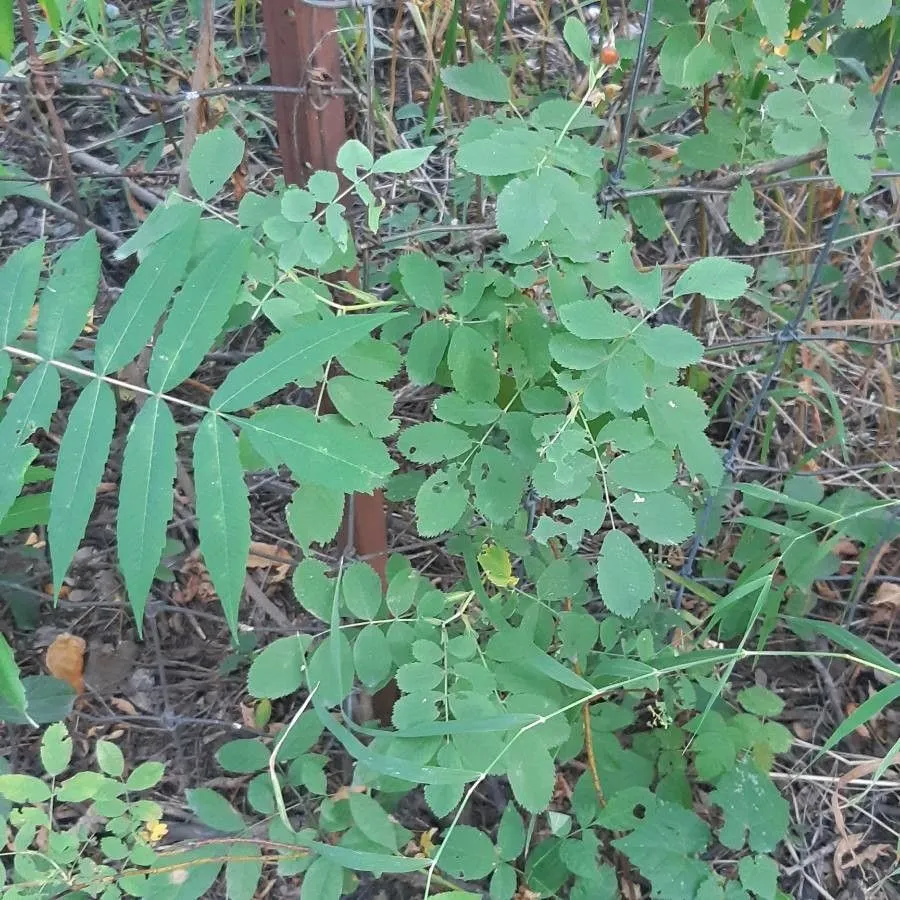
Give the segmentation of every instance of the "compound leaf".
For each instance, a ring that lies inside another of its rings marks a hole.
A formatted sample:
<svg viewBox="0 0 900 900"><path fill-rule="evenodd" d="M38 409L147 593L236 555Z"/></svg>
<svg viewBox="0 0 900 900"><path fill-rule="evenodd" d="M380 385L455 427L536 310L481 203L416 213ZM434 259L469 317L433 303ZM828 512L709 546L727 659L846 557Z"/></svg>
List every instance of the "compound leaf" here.
<svg viewBox="0 0 900 900"><path fill-rule="evenodd" d="M143 613L154 575L164 550L167 526L173 511L173 487L176 471L176 425L167 404L159 397L150 397L139 412L130 429L123 460L117 523L117 536L119 560L139 632L142 633Z"/></svg>
<svg viewBox="0 0 900 900"><path fill-rule="evenodd" d="M54 266L50 278L41 295L37 327L37 351L44 359L51 359L70 348L83 329L88 311L95 299L100 271L100 253L95 233L91 231L61 253Z"/></svg>
<svg viewBox="0 0 900 900"><path fill-rule="evenodd" d="M223 327L239 289L249 254L250 245L240 231L234 230L222 236L213 248L190 273L174 302L170 313L154 348L149 371L148 384L154 391L163 392L185 380L198 366Z"/></svg>
<svg viewBox="0 0 900 900"><path fill-rule="evenodd" d="M86 529L109 453L116 415L115 399L110 386L96 378L81 393L71 411L58 453L56 472L50 494L50 513L48 527L50 554L52 563L54 596L58 596L63 579Z"/></svg>
<svg viewBox="0 0 900 900"><path fill-rule="evenodd" d="M244 583L251 536L248 491L244 480L237 439L228 426L215 414L208 414L201 423L195 438L193 452L196 505L201 550L213 584L219 596L233 638L237 640L238 612Z"/></svg>

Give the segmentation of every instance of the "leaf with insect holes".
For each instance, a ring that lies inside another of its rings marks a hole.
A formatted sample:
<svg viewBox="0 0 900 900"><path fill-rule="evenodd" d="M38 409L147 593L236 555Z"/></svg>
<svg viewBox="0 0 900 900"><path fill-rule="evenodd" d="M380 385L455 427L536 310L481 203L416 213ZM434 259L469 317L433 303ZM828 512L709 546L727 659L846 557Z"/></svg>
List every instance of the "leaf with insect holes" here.
<svg viewBox="0 0 900 900"><path fill-rule="evenodd" d="M95 370L101 374L107 374L120 368L136 356L152 336L154 327L183 277L193 250L195 236L200 218L200 208L191 206L196 213L187 217L169 234L153 247L127 282L123 291L98 330L95 352Z"/></svg>
<svg viewBox="0 0 900 900"><path fill-rule="evenodd" d="M463 66L451 66L442 69L440 73L444 85L466 97L479 100L498 102L506 102L511 98L508 77L496 63L482 59Z"/></svg>
<svg viewBox="0 0 900 900"><path fill-rule="evenodd" d="M96 498L96 493L105 469L116 419L116 404L112 389L105 383L95 378L80 394L71 411L58 452L56 472L51 490L48 534L53 576L53 596L58 596L67 570L84 535Z"/></svg>
<svg viewBox="0 0 900 900"><path fill-rule="evenodd" d="M673 297L678 297L698 293L710 300L731 300L740 297L746 290L750 279L755 272L752 266L722 257L707 257L692 263L675 283Z"/></svg>
<svg viewBox="0 0 900 900"><path fill-rule="evenodd" d="M29 244L12 254L0 268L0 346L4 346L16 339L25 327L34 302L42 265L45 242L41 240Z"/></svg>
<svg viewBox="0 0 900 900"><path fill-rule="evenodd" d="M388 173L395 174L405 174L422 166L434 150L434 147L425 147L421 148L403 148L391 151L376 159L370 171L374 174Z"/></svg>
<svg viewBox="0 0 900 900"><path fill-rule="evenodd" d="M696 522L693 511L683 500L666 492L645 494L629 493L618 498L614 503L615 508L625 521L636 526L644 539L664 544L677 544L689 538L695 530Z"/></svg>
<svg viewBox="0 0 900 900"><path fill-rule="evenodd" d="M88 311L95 299L100 273L100 253L95 232L90 231L60 254L40 298L37 328L37 352L45 359L52 359L70 348L80 334L85 324Z"/></svg>
<svg viewBox="0 0 900 900"><path fill-rule="evenodd" d="M434 463L454 458L467 451L473 445L473 439L461 428L442 422L423 422L405 429L398 439L397 448L407 459L417 463Z"/></svg>
<svg viewBox="0 0 900 900"><path fill-rule="evenodd" d="M427 479L416 494L415 505L418 533L424 537L432 537L450 529L456 524L465 512L468 504L469 493L459 482L459 466L449 466L445 469L439 470Z"/></svg>
<svg viewBox="0 0 900 900"><path fill-rule="evenodd" d="M335 419L318 420L309 410L285 406L272 406L261 411L248 420L242 420L242 431L256 451L271 464L285 463L299 479L346 493L358 492L367 493L383 485L396 467L382 442L371 437L362 430Z"/></svg>
<svg viewBox="0 0 900 900"><path fill-rule="evenodd" d="M754 852L772 852L784 836L788 826L789 811L787 802L767 774L761 771L749 758L745 758L721 778L710 796L711 801L722 808L725 822L719 830L719 838L726 847L737 851L744 847L745 840Z"/></svg>
<svg viewBox="0 0 900 900"><path fill-rule="evenodd" d="M750 182L744 177L730 196L728 202L727 213L728 223L738 238L746 244L751 245L757 244L764 234L764 225L754 204L754 193Z"/></svg>
<svg viewBox="0 0 900 900"><path fill-rule="evenodd" d="M208 414L201 422L194 441L193 453L197 516L201 551L212 582L221 601L226 620L235 641L238 635L238 613L246 575L246 566L251 540L248 491L244 480L237 438L226 424L214 414Z"/></svg>
<svg viewBox="0 0 900 900"><path fill-rule="evenodd" d="M155 344L149 369L148 386L155 391L164 392L184 381L199 365L223 327L239 290L249 256L250 244L239 230L231 230L217 240L216 244L192 270L174 301L161 333Z"/></svg>
<svg viewBox="0 0 900 900"><path fill-rule="evenodd" d="M173 511L173 487L176 471L176 426L168 407L160 397L150 397L135 419L129 432L123 460L117 521L118 556L139 633L143 627L143 613L153 580L164 550L167 526Z"/></svg>
<svg viewBox="0 0 900 900"><path fill-rule="evenodd" d="M314 543L322 545L327 544L336 536L343 518L345 497L342 492L307 483L301 483L294 493L286 511L287 523L292 533L299 543L305 554L309 553L310 545Z"/></svg>
<svg viewBox="0 0 900 900"><path fill-rule="evenodd" d="M636 614L642 605L652 598L654 591L654 576L652 567L644 555L627 535L619 530L608 531L604 539L597 565L597 585L603 602L612 613L630 618Z"/></svg>
<svg viewBox="0 0 900 900"><path fill-rule="evenodd" d="M198 136L188 159L188 170L192 184L199 197L205 201L211 200L225 184L240 164L243 158L245 149L244 142L232 129L218 127Z"/></svg>
<svg viewBox="0 0 900 900"><path fill-rule="evenodd" d="M368 315L338 316L299 326L267 344L262 350L232 369L210 400L211 407L218 410L234 411L246 408L283 387L300 374L311 370L356 345L372 331L394 318L396 314L384 313Z"/></svg>

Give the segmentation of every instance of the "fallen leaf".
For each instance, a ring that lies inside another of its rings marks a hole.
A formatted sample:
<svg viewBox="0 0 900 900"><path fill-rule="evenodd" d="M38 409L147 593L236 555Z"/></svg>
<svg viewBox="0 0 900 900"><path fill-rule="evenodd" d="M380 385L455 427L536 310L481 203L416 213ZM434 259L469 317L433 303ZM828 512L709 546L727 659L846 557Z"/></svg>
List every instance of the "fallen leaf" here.
<svg viewBox="0 0 900 900"><path fill-rule="evenodd" d="M250 551L247 562L247 568L271 568L270 580L275 583L283 580L287 577L294 560L289 551L276 545L253 541L250 546Z"/></svg>
<svg viewBox="0 0 900 900"><path fill-rule="evenodd" d="M892 847L886 844L870 844L862 849L858 849L866 835L851 832L837 841L832 863L834 874L839 884L844 885L846 870L854 868L861 868L863 862L875 862L883 855L893 853Z"/></svg>
<svg viewBox="0 0 900 900"><path fill-rule="evenodd" d="M84 656L86 648L86 642L80 637L67 633L62 633L53 640L46 653L46 666L51 675L67 683L80 695L84 690Z"/></svg>
<svg viewBox="0 0 900 900"><path fill-rule="evenodd" d="M874 610L870 620L871 624L890 625L900 612L900 584L882 583L878 588L872 602Z"/></svg>

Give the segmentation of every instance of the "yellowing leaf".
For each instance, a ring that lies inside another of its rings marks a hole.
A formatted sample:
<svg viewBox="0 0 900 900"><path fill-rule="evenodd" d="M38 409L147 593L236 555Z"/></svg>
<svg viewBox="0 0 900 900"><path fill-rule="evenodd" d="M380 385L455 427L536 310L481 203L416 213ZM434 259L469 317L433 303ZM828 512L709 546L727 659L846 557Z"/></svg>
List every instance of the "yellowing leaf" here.
<svg viewBox="0 0 900 900"><path fill-rule="evenodd" d="M512 563L508 550L493 543L486 543L482 548L477 557L478 562L487 579L497 587L506 588L513 588L518 582L518 578L512 574Z"/></svg>

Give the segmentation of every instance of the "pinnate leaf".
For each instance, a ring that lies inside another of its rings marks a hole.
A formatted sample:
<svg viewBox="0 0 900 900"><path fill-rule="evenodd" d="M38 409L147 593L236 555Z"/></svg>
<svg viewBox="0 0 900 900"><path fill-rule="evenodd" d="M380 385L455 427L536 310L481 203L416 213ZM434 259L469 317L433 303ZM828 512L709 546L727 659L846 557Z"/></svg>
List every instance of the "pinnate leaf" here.
<svg viewBox="0 0 900 900"><path fill-rule="evenodd" d="M597 585L604 603L612 613L629 618L633 617L644 603L650 600L654 591L654 581L653 570L643 554L627 535L620 530L612 530L605 536L597 565Z"/></svg>
<svg viewBox="0 0 900 900"><path fill-rule="evenodd" d="M221 237L214 248L201 260L188 276L174 303L153 351L147 384L155 391L163 392L182 382L196 369L222 329L238 292L245 269L250 247L245 237L238 230L232 230Z"/></svg>
<svg viewBox="0 0 900 900"><path fill-rule="evenodd" d="M70 348L83 329L88 311L95 299L100 271L100 253L95 233L90 231L59 255L47 284L41 294L37 328L37 351L45 359L52 359Z"/></svg>
<svg viewBox="0 0 900 900"><path fill-rule="evenodd" d="M101 374L107 374L120 368L136 356L152 336L154 327L184 275L192 250L200 214L199 207L189 206L195 213L185 217L175 229L154 246L131 277L98 331L95 352L95 369Z"/></svg>
<svg viewBox="0 0 900 900"><path fill-rule="evenodd" d="M4 346L17 338L27 322L34 301L40 275L45 244L42 239L29 244L12 254L0 269L0 346Z"/></svg>
<svg viewBox="0 0 900 900"><path fill-rule="evenodd" d="M56 472L51 490L48 532L53 575L54 596L58 596L63 579L86 529L109 453L116 415L115 398L109 385L96 378L81 393L71 411L58 453Z"/></svg>
<svg viewBox="0 0 900 900"><path fill-rule="evenodd" d="M334 419L318 420L309 410L285 406L273 406L261 411L243 424L243 431L253 446L270 464L284 463L302 480L346 493L358 492L367 493L383 485L395 467L382 443L359 430Z"/></svg>
<svg viewBox="0 0 900 900"><path fill-rule="evenodd" d="M251 537L249 500L240 459L237 439L228 426L217 415L209 414L202 421L196 434L193 451L196 506L200 544L206 566L218 594L233 638L237 639L238 613L245 577Z"/></svg>
<svg viewBox="0 0 900 900"><path fill-rule="evenodd" d="M164 551L167 526L173 511L173 487L176 471L176 426L166 402L153 396L142 407L130 429L123 460L117 523L117 535L119 560L139 632L142 633L143 613L155 572Z"/></svg>

